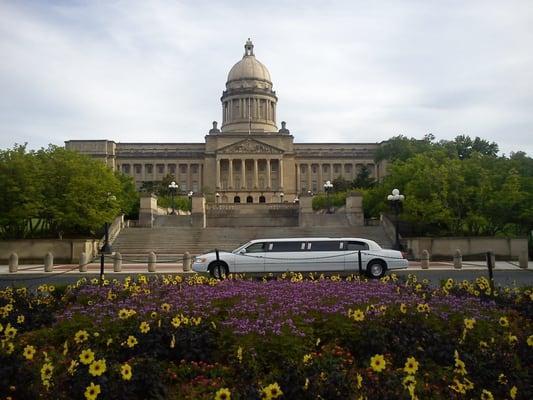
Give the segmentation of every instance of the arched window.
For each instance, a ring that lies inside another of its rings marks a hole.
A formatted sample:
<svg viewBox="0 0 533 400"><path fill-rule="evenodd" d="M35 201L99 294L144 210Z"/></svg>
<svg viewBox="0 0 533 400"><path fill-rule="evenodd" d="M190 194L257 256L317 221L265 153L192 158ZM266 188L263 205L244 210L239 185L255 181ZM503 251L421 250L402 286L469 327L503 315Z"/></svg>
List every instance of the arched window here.
<svg viewBox="0 0 533 400"><path fill-rule="evenodd" d="M259 203L265 203L266 201L265 197L262 195L259 197Z"/></svg>
<svg viewBox="0 0 533 400"><path fill-rule="evenodd" d="M234 199L234 203L240 203L240 198L239 196L235 196Z"/></svg>
<svg viewBox="0 0 533 400"><path fill-rule="evenodd" d="M246 201L248 203L253 203L253 197L251 196L247 196Z"/></svg>

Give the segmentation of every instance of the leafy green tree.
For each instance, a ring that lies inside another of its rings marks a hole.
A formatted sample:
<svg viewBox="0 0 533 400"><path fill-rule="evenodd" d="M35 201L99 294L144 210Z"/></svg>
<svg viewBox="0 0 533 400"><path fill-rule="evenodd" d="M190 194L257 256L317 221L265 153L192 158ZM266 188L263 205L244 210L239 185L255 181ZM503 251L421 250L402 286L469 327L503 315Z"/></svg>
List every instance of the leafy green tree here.
<svg viewBox="0 0 533 400"><path fill-rule="evenodd" d="M351 186L354 188L361 189L367 189L372 187L376 183L375 179L371 177L371 172L369 168L365 165L364 165L358 173L356 177L353 181Z"/></svg>
<svg viewBox="0 0 533 400"><path fill-rule="evenodd" d="M336 178L332 181L333 187L333 192L345 192L351 189L352 187L352 183L341 176L340 176Z"/></svg>

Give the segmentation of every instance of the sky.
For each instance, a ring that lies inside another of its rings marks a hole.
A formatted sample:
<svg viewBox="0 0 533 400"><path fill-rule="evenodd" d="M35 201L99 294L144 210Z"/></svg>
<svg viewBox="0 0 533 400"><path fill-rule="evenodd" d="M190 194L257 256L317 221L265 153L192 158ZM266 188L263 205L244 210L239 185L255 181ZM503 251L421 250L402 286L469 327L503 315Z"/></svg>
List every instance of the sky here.
<svg viewBox="0 0 533 400"><path fill-rule="evenodd" d="M285 120L296 142L378 142L400 134L419 139L430 132L439 139L452 139L460 133L497 142L504 154L523 150L533 157L533 1L469 0L281 1L277 0L247 1L132 1L0 1L0 149L26 142L33 149L74 139L107 139L119 142L202 142L214 120L221 121L221 97L230 68L243 57L245 39L253 39L255 57L269 69L278 99L278 126Z"/></svg>

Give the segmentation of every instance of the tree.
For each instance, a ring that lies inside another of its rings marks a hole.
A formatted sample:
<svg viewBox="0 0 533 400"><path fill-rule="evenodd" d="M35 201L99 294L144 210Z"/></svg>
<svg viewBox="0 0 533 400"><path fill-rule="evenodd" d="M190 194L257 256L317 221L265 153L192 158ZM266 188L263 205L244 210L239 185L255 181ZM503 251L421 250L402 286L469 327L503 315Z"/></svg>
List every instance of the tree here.
<svg viewBox="0 0 533 400"><path fill-rule="evenodd" d="M375 183L375 179L372 178L370 169L365 165L364 164L359 172L358 172L356 177L352 183L352 187L355 188L360 189L364 189L371 188Z"/></svg>
<svg viewBox="0 0 533 400"><path fill-rule="evenodd" d="M102 227L105 222L111 222L113 218L122 212L131 212L137 203L138 199L131 179L115 174L102 162L54 145L38 151L26 151L26 146L16 146L12 149L0 152L0 183L4 189L0 194L0 234L7 238L21 238L34 236L38 229L57 236L65 234L96 234ZM111 202L111 196L115 196L116 200Z"/></svg>

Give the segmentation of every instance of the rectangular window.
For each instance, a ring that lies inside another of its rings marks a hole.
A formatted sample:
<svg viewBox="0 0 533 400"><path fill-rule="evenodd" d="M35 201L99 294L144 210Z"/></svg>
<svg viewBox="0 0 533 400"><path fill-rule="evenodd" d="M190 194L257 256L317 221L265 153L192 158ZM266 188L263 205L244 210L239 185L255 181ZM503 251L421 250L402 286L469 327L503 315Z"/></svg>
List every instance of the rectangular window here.
<svg viewBox="0 0 533 400"><path fill-rule="evenodd" d="M159 174L163 174L164 172L164 168L165 168L164 164L157 164L157 171Z"/></svg>
<svg viewBox="0 0 533 400"><path fill-rule="evenodd" d="M175 174L176 170L176 165L174 164L170 164L169 163L168 168L169 173L174 174Z"/></svg>
<svg viewBox="0 0 533 400"><path fill-rule="evenodd" d="M187 165L183 164L181 164L180 167L180 172L182 173L186 173L187 171Z"/></svg>
<svg viewBox="0 0 533 400"><path fill-rule="evenodd" d="M311 241L313 242L309 242L309 250L314 251L339 251L341 248L341 243L343 242L337 241Z"/></svg>
<svg viewBox="0 0 533 400"><path fill-rule="evenodd" d="M341 166L339 164L335 164L334 167L334 173L337 174L341 172Z"/></svg>
<svg viewBox="0 0 533 400"><path fill-rule="evenodd" d="M196 174L198 171L198 165L194 164L192 165L191 166L191 173Z"/></svg>
<svg viewBox="0 0 533 400"><path fill-rule="evenodd" d="M299 242L275 242L270 244L269 247L269 251L274 252L297 252L301 251L302 247L302 242L297 241Z"/></svg>
<svg viewBox="0 0 533 400"><path fill-rule="evenodd" d="M141 164L135 164L134 167L135 174L141 174L142 168Z"/></svg>
<svg viewBox="0 0 533 400"><path fill-rule="evenodd" d="M152 174L153 172L153 164L145 164L145 172L148 174Z"/></svg>
<svg viewBox="0 0 533 400"><path fill-rule="evenodd" d="M346 244L345 248L348 252L349 251L368 250L369 248L368 244L363 242L353 241L348 241Z"/></svg>
<svg viewBox="0 0 533 400"><path fill-rule="evenodd" d="M122 172L126 174L129 174L130 172L130 165L128 164L123 164L122 167Z"/></svg>

